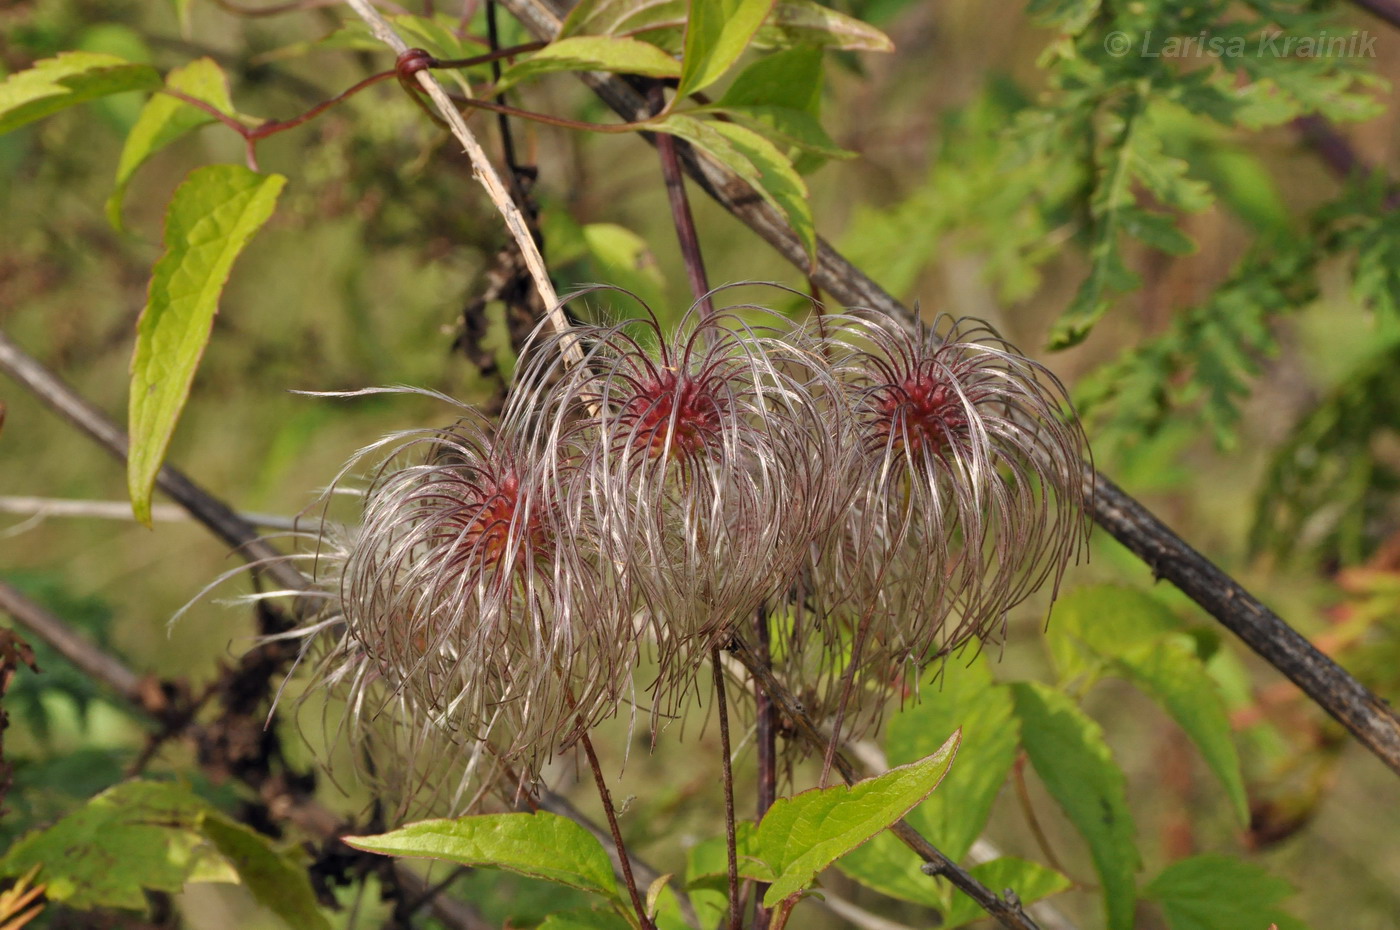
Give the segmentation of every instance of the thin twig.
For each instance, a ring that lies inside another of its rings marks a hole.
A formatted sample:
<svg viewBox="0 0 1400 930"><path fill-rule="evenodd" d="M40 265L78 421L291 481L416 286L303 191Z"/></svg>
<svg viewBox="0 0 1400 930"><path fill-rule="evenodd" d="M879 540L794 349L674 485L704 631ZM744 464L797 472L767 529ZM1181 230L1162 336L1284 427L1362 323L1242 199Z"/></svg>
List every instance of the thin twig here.
<svg viewBox="0 0 1400 930"><path fill-rule="evenodd" d="M1077 925L1071 920L1050 900L1044 899L1024 906L1027 910L1045 930L1078 930ZM887 771L890 766L884 751L872 741L864 739L846 744L845 748L869 771ZM994 843L981 836L973 843L966 856L966 860L973 865L980 865L1003 857L1006 853Z"/></svg>
<svg viewBox="0 0 1400 930"><path fill-rule="evenodd" d="M156 485L255 566L254 572L265 574L284 589L302 590L308 586L305 577L286 561L282 553L261 538L252 524L171 466L165 465L157 474ZM0 331L0 369L33 392L41 401L92 438L117 459L125 463L129 444L126 434L105 415L39 362L26 354Z"/></svg>
<svg viewBox="0 0 1400 930"><path fill-rule="evenodd" d="M670 133L657 133L655 141L676 232L693 296L700 302L701 318L707 320L714 315L713 305L698 236L684 184L684 179L678 154L678 142ZM660 84L655 84L650 95L653 113L661 113L665 108L664 90Z"/></svg>
<svg viewBox="0 0 1400 930"><path fill-rule="evenodd" d="M7 495L0 497L0 512L27 516L105 519L123 521L135 521L130 501L81 499ZM241 511L236 514L253 526L284 531L293 531L306 524L296 518L270 514ZM174 504L154 504L151 510L152 522L188 522L193 518L184 508Z"/></svg>
<svg viewBox="0 0 1400 930"><path fill-rule="evenodd" d="M741 924L733 783L730 736L722 657L720 649L716 646L710 654L722 753L722 779L724 800L729 906L729 930L740 930Z"/></svg>
<svg viewBox="0 0 1400 930"><path fill-rule="evenodd" d="M1017 797L1028 825L1039 848L1052 868L1062 873L1067 872L1055 853L1047 835L1042 827L1031 800L1024 773L1027 757L1022 752L1013 764L1012 777Z"/></svg>
<svg viewBox="0 0 1400 930"><path fill-rule="evenodd" d="M1094 518L1101 526L1149 565L1155 576L1173 583L1290 679L1393 770L1400 774L1400 717L1348 673L1325 656L1225 572L1183 542L1161 520L1103 476L1087 466L1082 476ZM847 306L867 308L911 324L917 317L827 243L819 238L814 262L784 218L734 173L709 157L700 157L692 149L680 154L685 171L719 204L750 227L821 288ZM651 112L647 97L626 80L598 73L580 73L580 77L625 120L643 119ZM568 7L562 0L500 0L539 39L553 38ZM1365 5L1379 15L1393 4L1370 0Z"/></svg>
<svg viewBox="0 0 1400 930"><path fill-rule="evenodd" d="M586 732L580 737L606 817L614 846L616 850L625 885L643 930L656 930L648 916L631 869L631 860L624 843L609 790L599 762L589 737Z"/></svg>

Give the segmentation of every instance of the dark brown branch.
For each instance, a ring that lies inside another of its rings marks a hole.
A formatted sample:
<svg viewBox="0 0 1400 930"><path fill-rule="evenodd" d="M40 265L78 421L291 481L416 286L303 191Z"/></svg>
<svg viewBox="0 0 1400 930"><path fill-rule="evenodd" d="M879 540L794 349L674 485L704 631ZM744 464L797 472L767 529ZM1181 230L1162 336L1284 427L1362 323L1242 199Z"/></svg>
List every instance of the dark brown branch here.
<svg viewBox="0 0 1400 930"><path fill-rule="evenodd" d="M1394 770L1400 773L1400 722L1388 704L1378 698L1224 572L1183 541L1142 506L1102 475L1085 474L1085 485L1095 493L1095 518L1104 528L1149 566L1155 577L1170 580L1245 641L1256 652L1295 683Z"/></svg>
<svg viewBox="0 0 1400 930"><path fill-rule="evenodd" d="M1218 567L1181 541L1163 522L1101 475L1086 467L1083 479L1091 495L1093 517L1097 523L1151 566L1155 576L1172 582L1289 678L1391 768L1400 774L1400 718L1348 673L1325 656ZM680 155L687 172L706 192L775 248L786 259L809 275L815 284L847 306L872 309L911 323L916 316L823 240L819 240L814 263L782 217L737 176L718 163L688 150ZM646 96L624 79L592 73L580 77L626 121L644 120L650 111ZM537 38L550 38L557 32L567 4L561 0L500 0Z"/></svg>
<svg viewBox="0 0 1400 930"><path fill-rule="evenodd" d="M1366 10L1392 26L1400 27L1400 3L1395 0L1352 0L1354 5Z"/></svg>
<svg viewBox="0 0 1400 930"><path fill-rule="evenodd" d="M255 527L173 467L166 465L157 474L156 485L250 562L258 563L256 569L283 588L298 590L307 587L304 576L285 560L283 554L260 537ZM0 369L34 393L43 403L97 442L119 461L125 462L129 445L127 435L105 415L39 362L25 353L0 331Z"/></svg>
<svg viewBox="0 0 1400 930"><path fill-rule="evenodd" d="M147 710L141 678L114 657L108 654L58 617L30 600L10 584L0 580L0 608L90 678L100 683L123 700L142 710Z"/></svg>
<svg viewBox="0 0 1400 930"><path fill-rule="evenodd" d="M1296 118L1292 124L1303 140L1313 150L1332 173L1343 182L1362 179L1376 172L1378 168L1369 164L1360 156L1347 138L1343 135L1325 118L1316 114ZM1386 210L1400 209L1400 189L1391 181L1387 186L1388 192L1382 204Z"/></svg>
<svg viewBox="0 0 1400 930"><path fill-rule="evenodd" d="M1024 912L1019 904L1002 899L942 853L905 821L901 820L889 828L894 835L925 862L924 874L943 877L974 900L984 911L1010 930L1039 930L1038 925ZM794 725L800 737L808 742L815 750L828 751L831 741L817 727L789 690L779 681L770 668L744 643L736 640L731 648L736 657L754 677L769 696ZM861 779L862 775L841 751L832 751L831 757L836 769L848 785Z"/></svg>

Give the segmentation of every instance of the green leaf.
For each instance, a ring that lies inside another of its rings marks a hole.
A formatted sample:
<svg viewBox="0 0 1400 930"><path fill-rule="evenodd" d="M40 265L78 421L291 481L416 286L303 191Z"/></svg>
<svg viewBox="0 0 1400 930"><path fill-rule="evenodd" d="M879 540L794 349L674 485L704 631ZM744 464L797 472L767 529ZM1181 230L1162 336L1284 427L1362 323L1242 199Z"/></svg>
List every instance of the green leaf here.
<svg viewBox="0 0 1400 930"><path fill-rule="evenodd" d="M686 889L709 888L727 891L728 862L726 837L710 837L692 847L687 857ZM763 882L771 882L777 875L759 854L756 825L751 821L740 821L735 824L736 841L735 845L738 870L741 878L749 878Z"/></svg>
<svg viewBox="0 0 1400 930"><path fill-rule="evenodd" d="M746 49L758 28L773 7L775 0L691 0L685 34L682 74L677 92L677 97L685 97L710 85L721 77Z"/></svg>
<svg viewBox="0 0 1400 930"><path fill-rule="evenodd" d="M821 126L819 120L822 83L822 52L809 48L797 48L764 57L745 68L726 91L715 107L703 109L721 112L753 125L775 141L795 146L829 157L853 157L852 153L837 147Z"/></svg>
<svg viewBox="0 0 1400 930"><path fill-rule="evenodd" d="M267 839L244 825L212 811L202 820L202 831L234 868L243 884L259 903L280 917L292 928L329 928L329 924L319 906L303 865L271 849Z"/></svg>
<svg viewBox="0 0 1400 930"><path fill-rule="evenodd" d="M21 837L0 862L0 874L15 876L40 863L48 897L77 909L106 908L142 909L146 906L145 889L175 893L192 881L243 882L256 899L294 927L324 930L330 926L318 907L304 869L272 848L269 839L236 822L184 788L173 784L133 781L108 789L46 830Z"/></svg>
<svg viewBox="0 0 1400 930"><path fill-rule="evenodd" d="M744 68L719 100L719 105L726 107L748 107L763 106L784 107L802 111L814 116L819 115L823 79L821 50L809 48L796 48L762 57Z"/></svg>
<svg viewBox="0 0 1400 930"><path fill-rule="evenodd" d="M73 105L114 94L136 90L152 90L162 85L159 73L149 65L132 63L116 56L102 53L71 51L38 62L31 68L10 75L0 86L0 135Z"/></svg>
<svg viewBox="0 0 1400 930"><path fill-rule="evenodd" d="M665 280L646 240L631 230L618 224L606 223L595 223L583 226L581 231L590 263L597 270L597 278L630 291L655 311L665 306ZM635 312L637 308L632 307L629 312Z"/></svg>
<svg viewBox="0 0 1400 930"><path fill-rule="evenodd" d="M1143 890L1143 896L1160 904L1171 930L1239 930L1243 928L1266 928L1273 922L1281 928L1300 927L1296 920L1275 906L1293 892L1288 883L1247 862L1223 855L1205 854L1178 861L1165 869Z"/></svg>
<svg viewBox="0 0 1400 930"><path fill-rule="evenodd" d="M836 860L895 823L936 788L948 770L957 751L959 734L954 732L935 754L853 785L811 790L776 801L761 821L757 833L758 855L778 873L763 899L769 908L809 887L817 874Z"/></svg>
<svg viewBox="0 0 1400 930"><path fill-rule="evenodd" d="M0 872L7 876L22 874L34 865L42 865L48 898L80 910L101 907L137 909L147 904L143 889L178 893L202 861L206 863L217 851L190 828L205 809L205 802L172 785L133 781L107 790L45 830L24 836L13 845L0 863Z"/></svg>
<svg viewBox="0 0 1400 930"><path fill-rule="evenodd" d="M872 25L810 0L778 0L754 36L753 45L769 48L828 48L840 50L890 52L895 46L887 35ZM559 32L560 38L579 35L647 35L650 41L667 49L679 49L684 38L680 34L686 24L687 0L581 0L572 7Z"/></svg>
<svg viewBox="0 0 1400 930"><path fill-rule="evenodd" d="M758 192L786 218L811 260L815 260L817 238L806 184L789 159L772 143L757 132L734 123L716 122L713 128L730 143L733 148L759 170Z"/></svg>
<svg viewBox="0 0 1400 930"><path fill-rule="evenodd" d="M128 486L136 518L149 525L152 488L208 340L221 293L236 258L249 239L271 215L286 178L278 175L262 175L237 165L215 165L194 169L175 192L166 214L165 251L153 270L148 301L138 322L129 407L130 451L128 461Z"/></svg>
<svg viewBox="0 0 1400 930"><path fill-rule="evenodd" d="M884 32L865 22L809 0L778 0L768 18L760 28L753 44L768 47L786 47L802 46L850 51L894 52L894 43Z"/></svg>
<svg viewBox="0 0 1400 930"><path fill-rule="evenodd" d="M875 836L868 842L842 857L836 864L843 873L863 885L885 895L940 910L948 905L947 889L921 872L914 854L893 834L886 832ZM918 828L913 822L911 816L905 818Z"/></svg>
<svg viewBox="0 0 1400 930"><path fill-rule="evenodd" d="M732 123L702 121L688 115L677 113L650 124L649 128L678 135L712 155L746 181L788 221L810 257L815 257L816 237L806 184L789 159L770 142L752 129Z"/></svg>
<svg viewBox="0 0 1400 930"><path fill-rule="evenodd" d="M1187 733L1223 786L1242 825L1248 824L1249 812L1241 767L1224 701L1219 689L1193 650L1172 639L1160 639L1131 649L1119 656L1116 664L1125 676L1156 700Z"/></svg>
<svg viewBox="0 0 1400 930"><path fill-rule="evenodd" d="M931 753L945 733L961 730L957 767L950 771L940 790L909 814L910 823L954 861L962 860L984 828L996 798L1014 762L1019 742L1019 727L1009 689L993 681L985 659L979 658L966 666L956 659L950 659L937 681L925 686L919 703L894 716L889 725L885 746L891 764L903 764Z"/></svg>
<svg viewBox="0 0 1400 930"><path fill-rule="evenodd" d="M1038 863L1013 857L1001 857L972 867L969 872L985 886L1002 895L1010 888L1024 905L1071 888L1072 882L1061 873ZM986 913L979 904L960 891L954 890L950 904L944 912L941 927L947 930L985 918Z"/></svg>
<svg viewBox="0 0 1400 930"><path fill-rule="evenodd" d="M599 36L578 36L558 40L519 61L504 72L497 88L503 89L525 79L548 73L567 71L603 71L663 78L678 78L681 72L680 63L654 45L631 38Z"/></svg>
<svg viewBox="0 0 1400 930"><path fill-rule="evenodd" d="M493 814L418 822L378 836L345 836L343 841L355 848L387 855L438 859L472 867L502 869L602 895L614 901L621 901L609 858L597 839L580 825L567 818L544 812Z"/></svg>
<svg viewBox="0 0 1400 930"><path fill-rule="evenodd" d="M847 159L856 157L856 153L842 148L833 141L814 117L800 110L775 106L720 106L697 108L690 113L719 113L741 122L779 145L790 146L827 158Z"/></svg>
<svg viewBox="0 0 1400 930"><path fill-rule="evenodd" d="M588 909L576 909L550 914L536 930L633 930L632 924L612 910Z"/></svg>
<svg viewBox="0 0 1400 930"><path fill-rule="evenodd" d="M1017 714L1022 721L1022 743L1035 769L1049 791L1085 839L1102 885L1109 930L1131 930L1136 893L1134 874L1141 864L1133 839L1135 830L1125 795L1125 776L1115 763L1098 724L1083 714L1067 696L1037 682L1021 682L1012 686Z"/></svg>
<svg viewBox="0 0 1400 930"><path fill-rule="evenodd" d="M1164 635L1179 631L1181 625L1171 610L1150 594L1130 587L1114 585L1097 585L1077 588L1063 595L1056 603L1047 632L1047 644L1061 682L1069 682L1084 675L1091 680L1102 670L1106 662L1114 659L1136 646L1158 640Z"/></svg>
<svg viewBox="0 0 1400 930"><path fill-rule="evenodd" d="M579 35L610 36L641 33L654 30L683 27L686 19L686 0L581 0L572 7L559 32L560 38Z"/></svg>
<svg viewBox="0 0 1400 930"><path fill-rule="evenodd" d="M115 229L123 229L122 204L129 181L140 166L157 151L189 132L214 121L214 117L169 95L157 93L148 100L126 139L117 169L115 186L106 204L107 217ZM232 114L234 110L225 74L211 58L198 59L172 71L166 77L166 86L208 103L223 113Z"/></svg>
<svg viewBox="0 0 1400 930"><path fill-rule="evenodd" d="M950 770L939 790L908 814L905 820L954 861L961 861L982 831L1019 748L1019 724L1008 689L993 682L986 660L980 657L968 665L951 659L935 682L925 685L918 704L906 708L891 720L884 746L891 764L901 764L929 753L945 733L962 728L957 765ZM890 834L883 834L839 860L841 870L864 885L888 895L939 909L947 905L947 890L915 869L911 853Z"/></svg>

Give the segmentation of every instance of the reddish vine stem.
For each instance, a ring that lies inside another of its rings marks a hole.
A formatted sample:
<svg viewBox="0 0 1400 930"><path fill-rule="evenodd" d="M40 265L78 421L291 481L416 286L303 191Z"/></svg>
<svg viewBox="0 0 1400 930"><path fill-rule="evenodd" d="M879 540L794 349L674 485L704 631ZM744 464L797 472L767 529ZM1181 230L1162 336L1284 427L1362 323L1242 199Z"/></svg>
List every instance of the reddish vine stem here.
<svg viewBox="0 0 1400 930"><path fill-rule="evenodd" d="M668 133L655 133L655 143L660 159L663 177L684 263L693 295L700 303L702 320L710 319L714 313L709 286L694 220L684 185L684 179L678 154L676 138ZM657 83L650 91L650 100L654 114L659 114L665 111L664 89Z"/></svg>
<svg viewBox="0 0 1400 930"><path fill-rule="evenodd" d="M495 103L477 98L448 93L448 98L461 107L476 108L562 128L601 133L620 134L635 131L648 125L651 120L643 120L614 124L603 124L569 119Z"/></svg>
<svg viewBox="0 0 1400 930"><path fill-rule="evenodd" d="M585 731L580 738L599 794L619 860L619 864L628 893L643 930L657 930L647 915L645 906L640 895L632 872L631 861L623 840L608 786L590 739Z"/></svg>
<svg viewBox="0 0 1400 930"><path fill-rule="evenodd" d="M711 653L711 662L722 753L722 771L725 819L729 904L729 930L740 930L741 920L737 858L737 848L730 736L723 669L720 648L714 647Z"/></svg>
<svg viewBox="0 0 1400 930"><path fill-rule="evenodd" d="M397 76L402 82L417 69L400 67L377 73L358 82L342 93L312 107L298 116L285 120L270 119L252 127L247 126L231 115L223 112L207 102L167 86L160 91L206 113L238 134L245 142L247 163L251 170L259 170L255 148L258 142L275 134L301 126L366 88ZM438 60L427 56L430 62L427 67L443 69L463 68L486 64L496 65L501 59L543 48L546 43L537 41L490 51L484 54L467 58ZM477 105L481 103L467 98L456 98L469 105ZM407 84L415 100L419 101L416 88ZM495 80L499 81L499 66L495 70Z"/></svg>
<svg viewBox="0 0 1400 930"><path fill-rule="evenodd" d="M1055 854L1032 803L1024 773L1027 758L1023 751L1016 760L1012 770L1013 780L1018 800L1035 841L1051 867L1064 874L1069 874Z"/></svg>

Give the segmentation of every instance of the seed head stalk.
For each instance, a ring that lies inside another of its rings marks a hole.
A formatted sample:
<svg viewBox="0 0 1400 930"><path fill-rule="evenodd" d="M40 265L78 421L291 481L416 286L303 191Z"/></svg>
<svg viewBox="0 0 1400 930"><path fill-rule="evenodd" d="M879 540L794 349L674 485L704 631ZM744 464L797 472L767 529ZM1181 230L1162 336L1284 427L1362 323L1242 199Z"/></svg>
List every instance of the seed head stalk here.
<svg viewBox="0 0 1400 930"><path fill-rule="evenodd" d="M655 140L672 215L693 297L698 303L702 327L714 319L714 309L700 245L686 192L674 136L659 132ZM738 875L731 749L721 650L717 643L712 647L710 655L720 732L726 839L729 921L729 930L740 930L742 922ZM654 112L659 113L665 109L664 89L658 84L651 87L650 98Z"/></svg>

